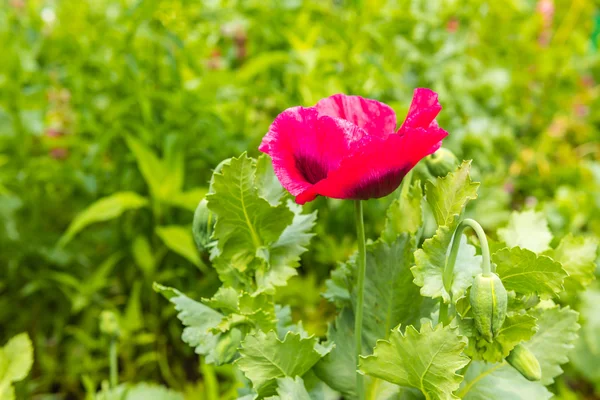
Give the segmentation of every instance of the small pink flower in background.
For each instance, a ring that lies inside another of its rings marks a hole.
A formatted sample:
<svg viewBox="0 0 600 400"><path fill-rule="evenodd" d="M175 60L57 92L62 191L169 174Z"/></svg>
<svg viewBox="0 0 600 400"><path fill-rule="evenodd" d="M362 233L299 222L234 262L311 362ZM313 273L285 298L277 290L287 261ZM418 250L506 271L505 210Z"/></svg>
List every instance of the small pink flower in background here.
<svg viewBox="0 0 600 400"><path fill-rule="evenodd" d="M459 21L456 17L452 17L447 23L446 28L447 32L451 33L455 33L458 29L460 25Z"/></svg>
<svg viewBox="0 0 600 400"><path fill-rule="evenodd" d="M374 100L339 94L320 100L314 107L292 107L279 114L264 137L259 150L271 156L275 172L283 187L296 197L296 202L302 204L314 200L318 195L340 199L364 200L386 196L397 188L406 174L423 158L437 150L448 133L439 127L435 119L441 109L436 93L428 89L416 89L405 121L396 132L396 115L389 106Z"/></svg>
<svg viewBox="0 0 600 400"><path fill-rule="evenodd" d="M550 42L552 34L552 26L555 8L554 7L554 0L538 0L536 8L536 11L541 15L543 27L542 31L539 36L538 39L539 44L543 46L547 46Z"/></svg>
<svg viewBox="0 0 600 400"><path fill-rule="evenodd" d="M67 158L69 154L67 148L58 147L56 148L51 149L50 154L51 157L57 160L63 160Z"/></svg>

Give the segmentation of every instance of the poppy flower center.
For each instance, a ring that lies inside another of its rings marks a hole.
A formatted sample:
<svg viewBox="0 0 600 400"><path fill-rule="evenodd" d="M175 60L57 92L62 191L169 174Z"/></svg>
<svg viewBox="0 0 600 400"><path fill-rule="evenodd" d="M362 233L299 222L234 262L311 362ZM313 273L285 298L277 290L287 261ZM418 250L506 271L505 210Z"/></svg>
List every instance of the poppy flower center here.
<svg viewBox="0 0 600 400"><path fill-rule="evenodd" d="M294 157L296 167L301 174L309 183L314 184L326 178L328 171L325 165L321 162L313 157L308 156L300 154L296 154Z"/></svg>

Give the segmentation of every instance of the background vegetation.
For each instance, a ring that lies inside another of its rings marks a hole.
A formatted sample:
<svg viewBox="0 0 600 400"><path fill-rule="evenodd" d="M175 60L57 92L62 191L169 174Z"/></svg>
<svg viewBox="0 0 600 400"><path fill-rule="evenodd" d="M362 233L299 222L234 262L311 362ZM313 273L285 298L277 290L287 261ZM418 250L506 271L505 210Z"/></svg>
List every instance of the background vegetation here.
<svg viewBox="0 0 600 400"><path fill-rule="evenodd" d="M155 381L197 397L202 392L226 398L235 394L233 370L205 366L179 338L182 329L170 306L151 289L153 280L168 284L200 298L212 296L218 285L216 276L195 251L190 228L194 208L205 195L212 170L222 160L248 150L252 156L273 118L288 106L314 104L318 99L339 92L375 98L391 105L400 116L406 113L414 87L429 87L438 92L444 109L438 120L451 134L445 143L459 158L473 159L474 175L482 182L479 199L470 213L491 231L507 223L511 210L533 208L545 212L556 242L569 233L598 237L600 233L600 85L598 3L584 0L431 1L173 0L0 0L0 343L25 330L32 338L36 358L29 378L17 385L17 398L72 399L93 395L108 376L107 340L98 329L101 311L110 309L119 316L121 335L119 359L121 381ZM309 333L324 334L331 311L319 294L332 267L355 249L350 204L319 198L318 236L304 260L300 276L292 280L279 301L292 306L295 318L302 318ZM594 285L580 297L560 300L581 311L582 334L574 358L553 388L562 398L592 398L600 386L600 315L594 306L600 298L599 285ZM372 234L381 231L385 200L367 204L367 228Z"/></svg>

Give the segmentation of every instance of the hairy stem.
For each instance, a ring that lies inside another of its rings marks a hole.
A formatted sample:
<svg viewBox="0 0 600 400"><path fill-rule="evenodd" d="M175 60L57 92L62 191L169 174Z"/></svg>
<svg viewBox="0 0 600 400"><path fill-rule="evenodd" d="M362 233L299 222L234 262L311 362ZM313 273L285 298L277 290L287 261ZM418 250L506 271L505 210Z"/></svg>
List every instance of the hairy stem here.
<svg viewBox="0 0 600 400"><path fill-rule="evenodd" d="M359 400L365 400L363 375L358 372L358 367L362 350L362 325L363 315L364 293L364 285L366 270L366 252L363 210L362 204L360 200L355 200L355 215L357 230L358 254L357 298L357 302L355 316L355 343L356 365L356 387Z"/></svg>

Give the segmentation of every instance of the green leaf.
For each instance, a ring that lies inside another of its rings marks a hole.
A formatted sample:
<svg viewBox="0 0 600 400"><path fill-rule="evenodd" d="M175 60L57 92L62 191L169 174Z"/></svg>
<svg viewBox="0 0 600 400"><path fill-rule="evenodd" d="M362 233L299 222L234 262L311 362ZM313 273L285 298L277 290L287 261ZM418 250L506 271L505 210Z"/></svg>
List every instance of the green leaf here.
<svg viewBox="0 0 600 400"><path fill-rule="evenodd" d="M579 337L575 344L575 348L569 353L569 358L571 363L577 370L580 373L590 381L596 384L600 383L600 363L597 362L600 358L600 335L597 334L600 332L600 315L597 311L600 300L600 291L596 288L591 288L580 294L581 303L579 309L584 323Z"/></svg>
<svg viewBox="0 0 600 400"><path fill-rule="evenodd" d="M207 356L207 362L211 363L221 359L216 348L221 334L214 334L210 331L219 324L224 316L220 313L201 303L191 299L176 289L167 287L159 284L155 282L153 286L154 290L162 295L168 300L175 305L175 309L179 312L177 316L185 327L182 336L182 340L189 345L194 348L196 353Z"/></svg>
<svg viewBox="0 0 600 400"><path fill-rule="evenodd" d="M434 330L431 322L422 325L420 333L412 326L407 326L405 334L401 334L400 327L395 328L388 340L382 340L377 343L372 356L361 357L360 370L367 374L399 385L417 388L424 394L427 399L459 399L452 393L459 387L462 377L455 372L468 364L469 360L462 352L467 342L466 338L459 336L456 328L449 326L444 327L439 323Z"/></svg>
<svg viewBox="0 0 600 400"><path fill-rule="evenodd" d="M470 176L471 161L464 161L456 170L445 177L438 177L435 182L427 181L425 185L425 191L427 200L432 210L438 226L448 226L455 220L456 216L460 215L469 201L477 198L477 190L480 184L477 182L472 182Z"/></svg>
<svg viewBox="0 0 600 400"><path fill-rule="evenodd" d="M204 197L209 189L203 187L199 187L183 192L173 192L161 199L163 203L180 208L194 212L198 204Z"/></svg>
<svg viewBox="0 0 600 400"><path fill-rule="evenodd" d="M407 233L403 233L393 242L389 244L380 240L367 246L367 256L363 317L363 339L369 349L374 347L378 339L384 339L388 337L392 328L400 324L406 325L419 323L420 315L420 307L424 299L419 294L419 287L414 284L410 268L413 263L414 241ZM350 261L351 268L355 276L357 270L356 261ZM358 297L354 292L353 299Z"/></svg>
<svg viewBox="0 0 600 400"><path fill-rule="evenodd" d="M155 232L169 249L180 255L201 269L203 272L208 273L208 269L201 260L192 235L191 229L187 227L175 225L170 225L168 226L159 226L155 227Z"/></svg>
<svg viewBox="0 0 600 400"><path fill-rule="evenodd" d="M111 390L99 392L95 397L96 400L146 400L150 399L155 400L184 400L183 394L170 390L162 386L155 384L142 382L134 385L128 384L122 384Z"/></svg>
<svg viewBox="0 0 600 400"><path fill-rule="evenodd" d="M107 221L118 217L126 211L138 209L148 205L147 199L134 192L119 192L100 199L93 203L77 215L59 241L59 246L63 246L73 239L75 235L88 226L97 222Z"/></svg>
<svg viewBox="0 0 600 400"><path fill-rule="evenodd" d="M140 268L143 272L146 277L149 277L153 275L156 265L156 261L148 239L142 235L137 235L133 242L131 250L136 263Z"/></svg>
<svg viewBox="0 0 600 400"><path fill-rule="evenodd" d="M277 241L270 246L269 253L269 269L263 273L259 272L257 275L257 282L260 287L268 288L276 286L284 286L288 279L297 274L296 269L299 265L300 255L306 251L310 241L314 235L311 231L315 224L317 216L317 212L306 214L302 214L302 207L289 200L287 203L288 207L294 214L292 223L286 227Z"/></svg>
<svg viewBox="0 0 600 400"><path fill-rule="evenodd" d="M277 206L285 192L274 172L270 158L264 154L258 157L256 164L256 183L258 190L260 196L266 200L273 206Z"/></svg>
<svg viewBox="0 0 600 400"><path fill-rule="evenodd" d="M273 205L279 196L272 187L274 183L265 182L271 180L264 157L258 164L245 154L237 158L233 158L221 163L213 175L211 186L211 193L207 196L208 208L218 216L213 236L218 242L211 252L211 259L222 281L232 286L243 287L247 290L272 291L274 287L284 285L287 280L296 273L300 254L305 251L312 235L310 232L316 219L316 213L305 215L301 213L302 208L281 198L280 204Z"/></svg>
<svg viewBox="0 0 600 400"><path fill-rule="evenodd" d="M450 294L444 286L443 279L444 271L455 228L454 223L451 227L443 226L439 227L435 235L424 242L422 248L415 251L415 265L411 270L414 276L414 283L421 287L420 295L435 298L442 297L444 302L449 303L451 299L454 304L464 295L473 282L473 277L481 273L481 256L476 254L475 247L467 243L466 236L461 235L458 253L454 269L454 274Z"/></svg>
<svg viewBox="0 0 600 400"><path fill-rule="evenodd" d="M314 370L315 374L329 386L339 392L343 394L345 398L352 399L356 397L356 365L354 335L354 316L351 310L347 309L342 309L338 315L334 323L330 324L327 337L329 342L336 344L332 351L322 359L315 365Z"/></svg>
<svg viewBox="0 0 600 400"><path fill-rule="evenodd" d="M548 227L547 222L543 213L536 212L532 210L520 212L513 212L509 220L507 227L498 230L498 236L510 247L519 247L530 250L535 253L540 253L548 249L552 239L552 235Z"/></svg>
<svg viewBox="0 0 600 400"><path fill-rule="evenodd" d="M295 378L288 377L282 378L277 379L277 398L281 400L312 400L307 391L305 387L304 382L300 376L296 376Z"/></svg>
<svg viewBox="0 0 600 400"><path fill-rule="evenodd" d="M502 327L498 332L492 343L484 339L474 327L471 331L472 335L469 339L469 347L464 353L473 359L491 362L501 362L517 344L530 339L534 334L536 330L536 318L526 314L515 314L508 315Z"/></svg>
<svg viewBox="0 0 600 400"><path fill-rule="evenodd" d="M563 268L569 275L565 280L565 286L567 290L576 291L584 289L587 286L595 279L596 259L598 244L594 238L579 237L575 237L570 234L563 238L556 249L550 253L553 259L561 263Z"/></svg>
<svg viewBox="0 0 600 400"><path fill-rule="evenodd" d="M293 214L284 204L273 208L266 200L259 196L254 182L255 162L244 153L240 158L233 158L227 163L223 165L220 173L214 175L214 192L207 196L209 209L218 215L215 233L219 240L219 247L225 254L229 247L235 246L235 250L243 252L251 252L252 257L259 248L276 242L287 226L292 222Z"/></svg>
<svg viewBox="0 0 600 400"><path fill-rule="evenodd" d="M31 341L26 333L22 333L13 337L6 343L4 347L0 348L0 398L8 400L15 399L12 383L20 381L26 378L33 364L33 347Z"/></svg>
<svg viewBox="0 0 600 400"><path fill-rule="evenodd" d="M538 382L532 382L523 377L519 372L506 363L500 364L488 364L483 362L473 361L467 371L463 385L458 393L459 397L465 400L546 400L551 398L554 395L546 389L543 385Z"/></svg>
<svg viewBox="0 0 600 400"><path fill-rule="evenodd" d="M501 249L492 255L492 260L496 265L496 272L501 279L503 284L508 291L513 290L518 293L525 294L537 293L541 295L547 295L551 296L559 292L563 289L563 282L567 275L560 263L556 262L547 256L539 256L529 250L517 247Z"/></svg>
<svg viewBox="0 0 600 400"><path fill-rule="evenodd" d="M394 241L397 235L403 233L415 234L419 230L423 223L423 213L421 203L423 199L423 193L420 182L416 180L405 193L404 190L399 199L394 200L387 210L384 229L382 236L386 241L390 242Z"/></svg>
<svg viewBox="0 0 600 400"><path fill-rule="evenodd" d="M153 150L148 147L141 141L132 136L127 136L126 141L129 148L134 155L139 169L145 181L149 187L152 196L158 199L168 199L169 194L180 191L180 179L173 179L178 173L178 171L170 171L163 161L155 154Z"/></svg>
<svg viewBox="0 0 600 400"><path fill-rule="evenodd" d="M538 330L531 340L522 344L535 355L540 364L542 372L542 384L548 385L554 382L554 378L563 372L560 365L568 362L568 353L574 346L580 326L577 322L579 313L569 308L552 307L547 309L539 308L535 310L533 314L537 319Z"/></svg>
<svg viewBox="0 0 600 400"><path fill-rule="evenodd" d="M289 332L283 340L279 340L276 333L272 331L265 333L259 331L253 334L247 335L240 350L241 357L235 363L252 383L253 387L260 395L264 396L275 393L275 384L277 378L302 376L316 364L328 351L323 349L319 346L316 337L302 338L300 334Z"/></svg>

